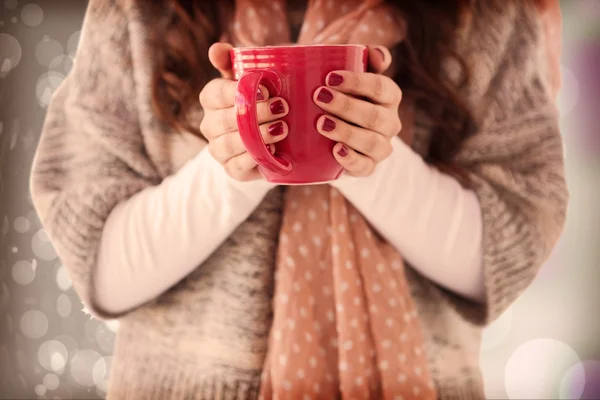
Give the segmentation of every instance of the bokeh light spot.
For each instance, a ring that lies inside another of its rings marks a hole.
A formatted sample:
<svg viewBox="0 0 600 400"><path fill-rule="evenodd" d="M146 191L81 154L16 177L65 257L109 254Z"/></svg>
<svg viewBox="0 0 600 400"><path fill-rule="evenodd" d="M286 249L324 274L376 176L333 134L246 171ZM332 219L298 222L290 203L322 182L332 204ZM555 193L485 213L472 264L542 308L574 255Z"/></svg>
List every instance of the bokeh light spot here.
<svg viewBox="0 0 600 400"><path fill-rule="evenodd" d="M55 390L58 388L60 381L58 376L52 373L49 373L45 375L43 379L43 383L46 388L50 390Z"/></svg>
<svg viewBox="0 0 600 400"><path fill-rule="evenodd" d="M43 343L40 347L37 355L39 364L48 371L62 373L68 358L67 348L59 340L50 340Z"/></svg>
<svg viewBox="0 0 600 400"><path fill-rule="evenodd" d="M98 352L90 349L86 349L78 352L73 358L70 364L70 372L74 380L80 385L88 387L93 387L96 383L94 379L94 369L96 365L102 358Z"/></svg>
<svg viewBox="0 0 600 400"><path fill-rule="evenodd" d="M27 285L31 283L35 277L35 271L32 265L29 261L22 260L15 263L12 269L12 276L15 281L16 282L21 285Z"/></svg>
<svg viewBox="0 0 600 400"><path fill-rule="evenodd" d="M60 294L57 300L57 311L58 313L61 317L66 318L71 314L72 308L72 304L70 299L66 294L62 293L63 294Z"/></svg>
<svg viewBox="0 0 600 400"><path fill-rule="evenodd" d="M561 399L571 399L594 400L600 399L600 361L590 360L574 365L566 372L561 381L560 388L560 395Z"/></svg>
<svg viewBox="0 0 600 400"><path fill-rule="evenodd" d="M24 6L21 11L21 19L23 23L31 27L35 27L42 23L44 14L42 9L38 4L31 3Z"/></svg>
<svg viewBox="0 0 600 400"><path fill-rule="evenodd" d="M64 49L60 42L56 41L56 40L45 37L36 45L35 53L37 61L41 66L48 67L55 58L59 56L64 55Z"/></svg>
<svg viewBox="0 0 600 400"><path fill-rule="evenodd" d="M77 49L79 44L81 31L75 31L69 38L67 44L67 51L69 55L74 56L75 56Z"/></svg>
<svg viewBox="0 0 600 400"><path fill-rule="evenodd" d="M39 396L44 396L46 392L46 387L43 385L39 384L35 386L35 393Z"/></svg>
<svg viewBox="0 0 600 400"><path fill-rule="evenodd" d="M47 333L48 329L48 320L46 316L43 312L36 310L30 310L25 313L21 318L20 323L21 332L27 337L33 339L37 339L43 337Z"/></svg>
<svg viewBox="0 0 600 400"><path fill-rule="evenodd" d="M56 89L57 89L66 77L62 74L54 71L50 71L52 72L45 73L38 79L36 87L36 94L38 101L39 105L44 108L48 106Z"/></svg>
<svg viewBox="0 0 600 400"><path fill-rule="evenodd" d="M15 230L19 233L26 233L30 228L30 223L29 221L26 217L20 216L16 218L15 219L13 226Z"/></svg>
<svg viewBox="0 0 600 400"><path fill-rule="evenodd" d="M560 379L569 368L580 361L576 352L566 344L555 339L543 338L530 341L518 347L510 357L505 367L505 388L509 399L536 399L557 398L559 391L559 385Z"/></svg>
<svg viewBox="0 0 600 400"><path fill-rule="evenodd" d="M561 88L558 94L558 98L557 102L561 117L567 116L576 106L579 100L580 94L580 88L578 79L570 69L563 65L561 65L562 83Z"/></svg>
<svg viewBox="0 0 600 400"><path fill-rule="evenodd" d="M69 276L68 272L64 266L61 266L57 271L56 275L56 279L57 285L60 289L65 291L69 289L72 285L72 282Z"/></svg>
<svg viewBox="0 0 600 400"><path fill-rule="evenodd" d="M60 55L52 60L49 64L49 69L54 71L60 73L67 75L71 70L73 66L73 60L70 56Z"/></svg>
<svg viewBox="0 0 600 400"><path fill-rule="evenodd" d="M32 250L36 257L42 260L49 261L56 259L57 255L45 231L46 230L41 229L33 236L31 244Z"/></svg>
<svg viewBox="0 0 600 400"><path fill-rule="evenodd" d="M10 35L5 33L0 33L0 78L6 77L10 71L18 65L21 59L22 54L22 50L20 45L17 39Z"/></svg>

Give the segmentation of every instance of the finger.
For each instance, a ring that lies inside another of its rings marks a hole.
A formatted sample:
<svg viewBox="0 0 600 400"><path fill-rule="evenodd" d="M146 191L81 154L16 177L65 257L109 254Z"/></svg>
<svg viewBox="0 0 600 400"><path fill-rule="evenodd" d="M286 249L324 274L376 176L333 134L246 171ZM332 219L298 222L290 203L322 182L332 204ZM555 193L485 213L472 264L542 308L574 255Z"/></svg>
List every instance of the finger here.
<svg viewBox="0 0 600 400"><path fill-rule="evenodd" d="M218 78L210 81L206 84L200 94L199 98L202 108L207 109L226 109L234 106L236 88L237 82L227 79Z"/></svg>
<svg viewBox="0 0 600 400"><path fill-rule="evenodd" d="M207 139L213 139L224 134L230 133L238 130L237 123L237 114L234 107L228 107L230 108L212 110L206 112L200 126L200 130ZM262 124L280 119L288 113L289 107L286 101L281 98L273 98L263 102L257 103L256 111L258 124Z"/></svg>
<svg viewBox="0 0 600 400"><path fill-rule="evenodd" d="M376 132L375 132L351 125L337 118L330 116L321 116L317 122L317 128L320 133L334 141L345 144L349 147L367 156L377 162L385 159L391 154L392 150L390 139Z"/></svg>
<svg viewBox="0 0 600 400"><path fill-rule="evenodd" d="M222 135L211 141L209 149L212 156L222 164L226 164L229 160L246 152L245 147L238 131ZM287 135L289 131L288 126L284 121L278 121L273 123L263 124L259 127L263 141L267 144L274 144L284 139Z"/></svg>
<svg viewBox="0 0 600 400"><path fill-rule="evenodd" d="M369 46L369 71L379 74L384 73L390 66L392 62L392 56L389 50L384 46Z"/></svg>
<svg viewBox="0 0 600 400"><path fill-rule="evenodd" d="M334 156L336 159L345 170L348 175L359 177L369 176L375 170L375 164L372 159L364 155L357 153L356 151L344 144L338 143L333 147Z"/></svg>
<svg viewBox="0 0 600 400"><path fill-rule="evenodd" d="M234 47L228 43L214 43L209 49L208 54L209 60L214 67L220 72L222 77L230 79L233 78L232 64L229 52Z"/></svg>
<svg viewBox="0 0 600 400"><path fill-rule="evenodd" d="M402 92L395 82L389 77L373 73L359 73L347 71L334 71L329 73L326 79L327 86L335 88L335 90L355 96L365 97L378 104L394 106L398 106L402 99Z"/></svg>
<svg viewBox="0 0 600 400"><path fill-rule="evenodd" d="M242 154L234 157L224 164L224 167L229 176L237 180L244 181L252 180L261 176L256 169L257 164L251 157L247 152Z"/></svg>
<svg viewBox="0 0 600 400"><path fill-rule="evenodd" d="M207 83L201 92L199 98L202 108L207 109L222 109L232 107L234 106L236 92L237 82L226 79L217 78ZM262 102L268 100L269 96L269 92L265 86L261 84L257 92L257 102Z"/></svg>
<svg viewBox="0 0 600 400"><path fill-rule="evenodd" d="M316 104L324 110L344 120L369 130L377 132L389 137L397 135L401 128L401 124L397 111L389 109L380 105L371 103L331 89L320 87L315 93L313 97Z"/></svg>

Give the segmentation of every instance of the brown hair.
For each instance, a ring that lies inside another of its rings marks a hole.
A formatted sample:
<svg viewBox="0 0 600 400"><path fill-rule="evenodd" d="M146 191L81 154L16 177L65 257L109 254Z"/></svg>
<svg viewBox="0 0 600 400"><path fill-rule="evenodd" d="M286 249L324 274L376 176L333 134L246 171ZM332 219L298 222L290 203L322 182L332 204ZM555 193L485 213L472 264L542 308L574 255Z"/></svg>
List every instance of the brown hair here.
<svg viewBox="0 0 600 400"><path fill-rule="evenodd" d="M451 161L463 140L474 131L474 121L468 109L459 96L460 85L452 84L442 75L441 60L452 58L462 67L463 85L469 80L469 70L458 53L454 52L452 39L456 33L462 17L474 11L474 0L394 0L410 21L407 39L394 50L399 66L395 79L404 92L413 96L418 106L427 112L435 124L431 145L427 161L447 171L460 178L462 174L451 165ZM153 0L160 3L165 16L155 38L158 53L154 81L154 102L158 115L170 125L178 129L183 129L199 134L198 128L186 120L186 113L213 72L207 59L208 47L218 39L219 23L233 6L231 1L206 2L197 0ZM207 21L218 21L211 24Z"/></svg>

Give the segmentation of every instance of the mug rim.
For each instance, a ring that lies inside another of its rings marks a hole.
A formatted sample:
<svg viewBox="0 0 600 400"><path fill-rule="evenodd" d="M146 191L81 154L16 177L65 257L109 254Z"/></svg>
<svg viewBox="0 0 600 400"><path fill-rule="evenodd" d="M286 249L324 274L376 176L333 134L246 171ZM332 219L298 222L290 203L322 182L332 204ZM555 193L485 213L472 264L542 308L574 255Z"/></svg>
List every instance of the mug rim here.
<svg viewBox="0 0 600 400"><path fill-rule="evenodd" d="M309 45L305 44L297 45L291 44L293 45L272 45L252 47L235 47L231 50L238 51L263 50L268 49L295 49L318 48L363 48L365 49L369 46L360 44L315 44Z"/></svg>

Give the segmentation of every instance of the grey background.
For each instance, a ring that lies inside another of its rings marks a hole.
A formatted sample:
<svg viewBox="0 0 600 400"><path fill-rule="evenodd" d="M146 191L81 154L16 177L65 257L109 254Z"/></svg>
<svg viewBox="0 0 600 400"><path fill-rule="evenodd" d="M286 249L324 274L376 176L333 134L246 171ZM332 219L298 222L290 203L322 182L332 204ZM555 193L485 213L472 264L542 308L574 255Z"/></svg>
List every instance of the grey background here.
<svg viewBox="0 0 600 400"><path fill-rule="evenodd" d="M28 191L28 177L34 152L50 97L72 66L86 4L84 0L0 0L0 399L58 398L67 399L104 398L117 324L98 322L82 312L82 306L33 209ZM563 64L565 86L560 96L561 122L567 154L567 173L572 197L565 232L552 256L530 289L496 322L486 329L480 354L488 398L600 398L600 324L598 317L600 270L600 209L597 204L600 197L600 146L598 117L600 84L600 0L568 0L563 3L565 15L565 49Z"/></svg>

